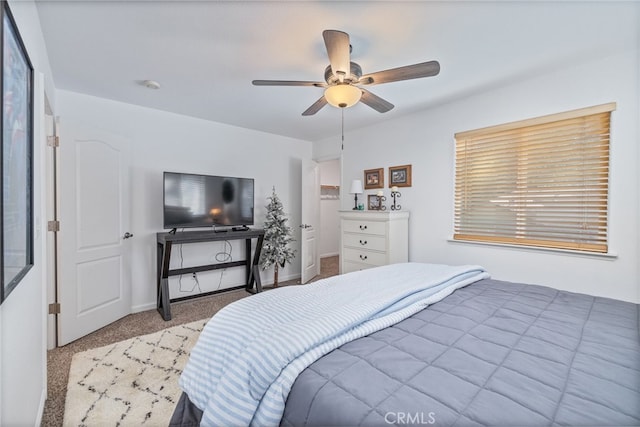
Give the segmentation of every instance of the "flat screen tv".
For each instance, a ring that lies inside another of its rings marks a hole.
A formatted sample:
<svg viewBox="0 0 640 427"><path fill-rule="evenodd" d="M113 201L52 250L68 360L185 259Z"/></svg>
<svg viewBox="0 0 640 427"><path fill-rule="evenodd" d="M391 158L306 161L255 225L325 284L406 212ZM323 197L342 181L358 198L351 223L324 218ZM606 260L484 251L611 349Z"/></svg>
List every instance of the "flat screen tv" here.
<svg viewBox="0 0 640 427"><path fill-rule="evenodd" d="M254 180L250 178L244 178L190 174L186 173L164 172L164 190L163 194L164 206L164 229L171 229L197 227L232 226L244 226L253 225L254 219Z"/></svg>

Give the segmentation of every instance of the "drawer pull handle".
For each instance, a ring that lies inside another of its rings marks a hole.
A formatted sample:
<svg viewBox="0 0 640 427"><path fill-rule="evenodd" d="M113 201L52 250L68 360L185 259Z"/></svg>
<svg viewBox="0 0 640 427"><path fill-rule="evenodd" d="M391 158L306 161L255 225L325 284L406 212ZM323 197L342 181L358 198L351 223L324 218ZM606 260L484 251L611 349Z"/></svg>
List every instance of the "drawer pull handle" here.
<svg viewBox="0 0 640 427"><path fill-rule="evenodd" d="M360 226L360 230L365 230L367 229L367 225L360 225L359 228Z"/></svg>
<svg viewBox="0 0 640 427"><path fill-rule="evenodd" d="M360 259L362 260L366 260L367 258L367 256L366 255L362 256L364 255L359 255Z"/></svg>
<svg viewBox="0 0 640 427"><path fill-rule="evenodd" d="M360 240L360 242L359 240L360 244L364 246L365 244L366 246L368 242L365 240L366 241Z"/></svg>

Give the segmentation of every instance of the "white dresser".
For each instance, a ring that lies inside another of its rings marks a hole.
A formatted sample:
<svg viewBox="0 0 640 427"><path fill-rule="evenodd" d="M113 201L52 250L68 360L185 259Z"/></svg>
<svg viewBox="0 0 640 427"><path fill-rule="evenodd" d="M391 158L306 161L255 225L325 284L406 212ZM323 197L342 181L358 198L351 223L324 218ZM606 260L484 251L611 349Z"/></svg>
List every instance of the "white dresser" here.
<svg viewBox="0 0 640 427"><path fill-rule="evenodd" d="M409 212L403 211L382 212L374 211L353 211L340 211L341 224L340 269L341 274L383 265L408 261L408 226Z"/></svg>

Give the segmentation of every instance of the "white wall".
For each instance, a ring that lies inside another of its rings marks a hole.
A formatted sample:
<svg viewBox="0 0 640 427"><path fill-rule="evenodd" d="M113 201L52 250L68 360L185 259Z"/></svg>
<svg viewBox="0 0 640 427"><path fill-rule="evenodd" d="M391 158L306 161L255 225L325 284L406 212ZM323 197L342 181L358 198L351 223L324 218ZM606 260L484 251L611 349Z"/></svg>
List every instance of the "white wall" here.
<svg viewBox="0 0 640 427"><path fill-rule="evenodd" d="M337 198L331 198L321 197L320 204L320 231L319 246L318 250L321 258L339 254L339 212L340 207L339 190ZM335 159L324 161L319 163L321 185L336 186L340 186L340 159Z"/></svg>
<svg viewBox="0 0 640 427"><path fill-rule="evenodd" d="M45 178L43 174L44 126L44 91L48 93L52 106L55 99L53 82L35 3L28 1L11 1L10 6L34 68L34 223L34 266L22 280L0 307L0 425L5 426L39 425L46 395L46 299L44 258L45 252L43 233L46 228L45 205L41 202Z"/></svg>
<svg viewBox="0 0 640 427"><path fill-rule="evenodd" d="M134 311L154 308L156 304L156 233L164 231L162 210L163 200L162 173L168 171L255 178L255 227L261 227L264 222L268 200L274 185L289 217L289 223L296 236L295 248L299 254L300 194L302 160L310 160L312 147L310 142L245 129L65 91L58 91L58 104L61 129L66 120L73 120L121 135L131 141L131 233L135 234L132 240L132 303ZM223 272L219 270L197 273L202 291L220 289L242 285L244 278L244 268L232 268ZM212 264L216 254L224 250L224 242L183 245L183 266ZM280 272L279 281L299 277L301 261L297 258ZM244 241L231 241L233 260L244 258ZM171 297L184 296L197 292L180 292L180 284L177 278L170 280ZM183 290L193 290L195 283L192 278L184 276L181 285ZM180 266L179 248L173 247L172 266ZM264 285L273 281L273 271L264 271L262 275Z"/></svg>
<svg viewBox="0 0 640 427"><path fill-rule="evenodd" d="M413 187L401 189L402 196L399 201L403 208L411 212L410 227L410 261L456 264L482 264L497 279L543 284L553 287L636 302L640 302L640 283L638 261L640 254L638 245L640 208L638 199L640 191L638 142L639 138L639 67L637 43L635 49L547 73L519 83L514 83L405 117L348 133L344 140L342 186L362 176L363 170L384 167L387 181L389 166L413 164ZM453 226L454 158L454 133L463 131L600 104L614 101L618 107L612 116L609 232L610 251L618 256L610 258L450 242ZM315 152L330 156L331 146L336 154L334 138L316 143ZM343 197L342 207L348 210L350 201ZM390 200L388 187L384 193Z"/></svg>

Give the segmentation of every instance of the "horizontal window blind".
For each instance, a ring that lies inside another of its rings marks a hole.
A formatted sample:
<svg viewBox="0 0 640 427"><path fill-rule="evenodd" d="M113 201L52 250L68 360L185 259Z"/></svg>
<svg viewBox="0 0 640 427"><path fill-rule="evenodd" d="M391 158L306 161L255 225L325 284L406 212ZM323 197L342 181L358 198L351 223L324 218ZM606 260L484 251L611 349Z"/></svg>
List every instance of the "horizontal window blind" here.
<svg viewBox="0 0 640 427"><path fill-rule="evenodd" d="M456 172L454 222L454 239L578 250L593 252L607 252L609 152L611 111L615 110L615 103L598 106L456 134Z"/></svg>

